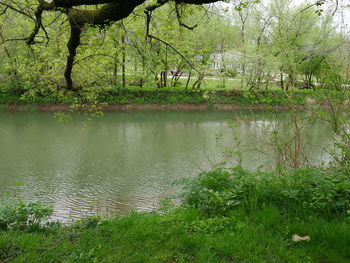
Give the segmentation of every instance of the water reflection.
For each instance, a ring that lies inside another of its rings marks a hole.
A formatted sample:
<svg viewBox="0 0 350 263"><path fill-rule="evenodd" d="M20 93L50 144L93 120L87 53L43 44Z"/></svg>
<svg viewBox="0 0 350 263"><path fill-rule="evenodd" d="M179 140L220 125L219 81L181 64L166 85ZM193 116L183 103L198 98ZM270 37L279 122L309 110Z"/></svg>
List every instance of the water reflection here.
<svg viewBox="0 0 350 263"><path fill-rule="evenodd" d="M291 130L287 124L291 117L286 113L262 113L256 114L241 112L237 113L221 112L135 112L133 113L110 113L95 121L86 129L81 123L84 117L77 115L71 123L57 123L52 114L36 113L0 113L0 195L12 190L16 181L22 182L22 196L27 200L37 200L53 205L55 209L55 217L64 220L75 219L90 213L112 211L124 213L133 209L140 211L151 211L159 206L159 201L177 192L177 188L171 184L177 179L192 176L199 173L201 169L210 169L214 164L223 160L223 147L235 147L232 138L232 130L228 128L227 121L235 122L242 145L249 145L250 151L244 154L243 167L254 169L261 165L269 165L273 162L268 155L261 155L258 150L258 146L268 148L267 131L271 131L271 127L276 127L287 137ZM329 127L318 123L309 125L304 129L303 138L307 146L307 156L316 163L327 156L322 156L321 149L332 143L332 132Z"/></svg>

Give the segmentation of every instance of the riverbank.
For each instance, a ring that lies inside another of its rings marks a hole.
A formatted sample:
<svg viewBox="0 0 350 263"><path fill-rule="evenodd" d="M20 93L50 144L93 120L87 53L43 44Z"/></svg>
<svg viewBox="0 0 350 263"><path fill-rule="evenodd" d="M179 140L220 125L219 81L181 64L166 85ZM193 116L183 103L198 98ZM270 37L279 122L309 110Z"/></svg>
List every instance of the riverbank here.
<svg viewBox="0 0 350 263"><path fill-rule="evenodd" d="M305 110L311 107L316 107L326 110L330 108L330 103L348 109L350 105L349 92L341 92L330 90L295 90L291 91L273 90L262 90L254 92L231 90L218 90L208 91L202 90L196 91L174 90L161 90L123 89L115 90L107 89L91 94L89 92L81 93L78 98L73 95L65 95L56 92L37 94L30 96L26 93L13 94L7 93L0 93L0 110L5 111L36 111L47 112L70 111L72 106L77 106L84 105L83 108L92 105L96 106L106 112L113 111L202 111L210 110L219 111L251 110L252 111L273 110L277 111L294 109L297 110Z"/></svg>
<svg viewBox="0 0 350 263"><path fill-rule="evenodd" d="M53 223L43 228L21 221L22 230L16 228L16 222L8 229L0 232L0 262L136 262L196 262L200 263L233 262L286 262L290 263L321 262L346 263L350 260L349 187L348 176L341 171L297 170L276 177L273 173L250 172L238 168L223 170L221 169L202 174L195 178L184 183L184 193L181 207L174 207L167 201L157 213L131 213L125 216L106 219L99 217L90 217L68 226Z"/></svg>
<svg viewBox="0 0 350 263"><path fill-rule="evenodd" d="M290 106L273 106L269 107L262 105L239 106L231 104L214 104L210 105L206 104L109 104L102 107L102 112L118 112L141 111L236 111L240 110L257 111L263 111L267 110L276 111L283 111L292 109ZM24 105L6 104L0 104L0 111L22 112L23 111L51 112L68 112L72 110L71 105L67 104L46 104L41 103L37 104L28 104ZM309 109L309 106L295 105L293 109L300 111ZM324 105L319 107L323 110L327 110L331 107Z"/></svg>

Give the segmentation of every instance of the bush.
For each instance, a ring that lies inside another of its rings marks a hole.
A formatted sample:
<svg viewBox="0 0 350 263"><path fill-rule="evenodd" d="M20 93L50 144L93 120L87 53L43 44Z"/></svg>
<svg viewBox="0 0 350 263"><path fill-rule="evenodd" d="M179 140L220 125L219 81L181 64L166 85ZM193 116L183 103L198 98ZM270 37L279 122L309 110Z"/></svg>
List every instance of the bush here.
<svg viewBox="0 0 350 263"><path fill-rule="evenodd" d="M50 206L43 205L36 202L31 202L28 204L20 200L12 200L8 199L0 202L0 230L15 229L36 229L40 227L41 222L51 216L54 209Z"/></svg>
<svg viewBox="0 0 350 263"><path fill-rule="evenodd" d="M188 180L183 180L184 188L185 191L182 196L183 198L183 203L187 205L198 209L208 216L220 215L224 215L234 207L239 204L237 193L233 190L235 189L234 180L232 180L232 174L229 170L220 169L205 173L201 173L197 178Z"/></svg>
<svg viewBox="0 0 350 263"><path fill-rule="evenodd" d="M312 214L320 216L336 217L350 213L350 182L349 177L341 173L333 174L331 170L325 171L321 171L313 169L308 169L294 170L288 173L276 176L271 173L253 172L246 171L238 167L231 169L219 169L201 174L197 177L193 179L183 181L185 191L182 196L184 205L195 208L208 216L227 215L238 207L251 211L260 209L266 205L271 205L276 207L285 212L300 214L300 217Z"/></svg>

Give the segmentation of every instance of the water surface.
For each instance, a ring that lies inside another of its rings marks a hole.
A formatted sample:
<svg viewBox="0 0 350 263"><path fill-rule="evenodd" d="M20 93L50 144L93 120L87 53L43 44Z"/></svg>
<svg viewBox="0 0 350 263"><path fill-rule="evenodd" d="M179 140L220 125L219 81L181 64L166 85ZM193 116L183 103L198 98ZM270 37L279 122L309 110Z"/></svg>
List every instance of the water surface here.
<svg viewBox="0 0 350 263"><path fill-rule="evenodd" d="M270 148L267 132L273 126L280 127L281 134L287 136L292 130L288 124L290 117L288 113L210 112L151 112L107 113L105 116L92 121L87 127L81 123L87 118L75 114L72 121L67 123L59 123L53 114L29 112L23 113L0 113L0 195L13 190L17 182L22 182L20 195L27 201L34 200L53 205L55 210L54 217L65 221L78 218L91 213L113 211L124 213L131 210L150 211L157 208L161 200L178 192L178 187L171 184L178 179L194 176L202 170L207 170L223 160L223 151L230 149L237 150L232 134L241 141L241 148L250 151L244 154L243 167L253 170L262 165L268 167L274 163L272 158L260 152L269 152ZM308 125L303 134L308 159L315 164L328 157L321 149L332 143L332 133L330 127L317 123ZM234 130L228 128L227 120L235 125ZM229 157L230 165L236 165L236 159ZM246 149L243 145L249 145Z"/></svg>

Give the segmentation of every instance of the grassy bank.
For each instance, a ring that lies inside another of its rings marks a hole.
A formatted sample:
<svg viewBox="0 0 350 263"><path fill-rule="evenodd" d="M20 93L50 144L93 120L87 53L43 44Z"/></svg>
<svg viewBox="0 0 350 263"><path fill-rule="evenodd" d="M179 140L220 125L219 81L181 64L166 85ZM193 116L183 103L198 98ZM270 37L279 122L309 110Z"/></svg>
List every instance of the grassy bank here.
<svg viewBox="0 0 350 263"><path fill-rule="evenodd" d="M164 105L185 104L205 105L211 107L216 104L222 104L233 105L241 107L258 105L269 106L278 106L297 105L302 106L315 104L328 105L327 96L333 99L337 104L349 104L349 92L340 92L333 90L302 90L296 89L291 91L275 90L259 90L252 92L237 90L199 90L197 91L174 88L164 89L144 89L137 87L131 87L123 89L116 89L110 88L106 89L98 88L93 88L82 91L78 97L74 94L66 93L59 91L53 86L51 89L22 90L18 91L11 89L0 89L0 104L3 104L2 108L6 108L6 105L23 105L30 104L34 105L43 104L74 104L78 100L88 103L92 102L122 105L133 104L137 105L152 104Z"/></svg>
<svg viewBox="0 0 350 263"><path fill-rule="evenodd" d="M181 207L174 207L168 203L163 206L162 213L132 213L122 217L103 219L96 217L88 218L69 226L54 224L44 227L27 222L19 224L15 220L0 232L0 262L159 262L304 262L324 262L344 263L350 261L350 226L349 222L350 210L350 187L349 176L339 171L297 170L277 176L270 173L250 172L237 168L204 173L193 179L184 181L184 190ZM295 234L302 236L310 236L310 241L293 242L291 237Z"/></svg>

